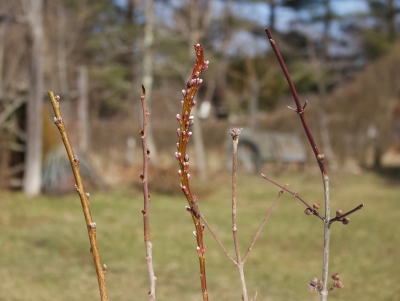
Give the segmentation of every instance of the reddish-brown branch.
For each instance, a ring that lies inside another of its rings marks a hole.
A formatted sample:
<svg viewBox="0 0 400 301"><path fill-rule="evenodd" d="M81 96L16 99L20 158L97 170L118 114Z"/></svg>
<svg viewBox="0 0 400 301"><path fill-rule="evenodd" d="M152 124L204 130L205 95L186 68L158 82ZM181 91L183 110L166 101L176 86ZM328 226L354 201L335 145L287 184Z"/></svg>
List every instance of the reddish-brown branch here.
<svg viewBox="0 0 400 301"><path fill-rule="evenodd" d="M328 278L329 256L330 234L330 207L329 184L329 178L324 163L324 154L320 153L306 121L304 109L307 103L302 108L298 95L282 57L274 39L269 29L265 29L265 30L270 42L289 85L296 104L297 109L296 111L299 116L306 134L316 158L319 167L321 172L324 190L325 212L325 217L319 216L324 222L324 245L323 258L322 279L323 285L320 293L321 297L321 301L326 301L328 294L327 284ZM318 216L315 210L313 210L304 202L314 214Z"/></svg>
<svg viewBox="0 0 400 301"><path fill-rule="evenodd" d="M147 146L146 136L147 132L147 123L149 114L146 108L146 92L144 86L142 86L142 92L141 99L143 115L143 128L140 132L142 144L143 162L143 172L140 177L142 182L144 202L144 208L142 211L143 216L144 234L144 241L146 249L146 262L148 270L150 285L148 296L149 301L154 301L156 300L155 296L156 278L154 271L152 257L152 244L150 240L149 212L150 200L150 196L148 188L148 168L149 156L150 152Z"/></svg>
<svg viewBox="0 0 400 301"><path fill-rule="evenodd" d="M146 108L146 92L144 86L142 86L142 92L141 99L143 115L143 128L140 132L142 144L143 164L143 172L141 176L140 176L142 183L144 202L144 209L142 212L143 216L144 230L144 241L146 242L150 240L149 215L149 206L150 200L148 188L148 173L149 151L147 148L146 133L147 135L147 123L149 114Z"/></svg>
<svg viewBox="0 0 400 301"><path fill-rule="evenodd" d="M296 111L300 118L304 129L314 153L321 172L324 190L325 212L325 217L320 216L318 212L299 197L297 193L291 193L296 197L300 199L309 209L313 214L318 216L324 223L324 246L323 255L322 280L322 285L319 290L321 297L321 301L327 301L328 291L327 284L328 278L329 256L330 234L330 227L331 223L344 217L343 215L338 218L330 219L330 207L329 184L329 180L324 163L324 154L320 153L306 121L304 110L307 104L307 100L304 106L302 106L292 80L274 39L269 29L265 29L272 47L289 85L296 104L297 109L289 108L290 109ZM348 215L362 208L362 204L345 214ZM282 188L283 187L278 184L268 179L269 181Z"/></svg>
<svg viewBox="0 0 400 301"><path fill-rule="evenodd" d="M177 118L180 125L177 131L179 139L177 146L177 151L175 155L180 167L179 174L181 181L181 188L188 202L190 209L189 209L195 226L197 245L197 253L199 258L201 286L204 301L208 301L209 300L206 281L205 260L205 251L207 247L204 246L203 237L204 226L200 224L201 216L197 203L197 197L192 195L189 184L190 174L188 173L189 169L189 157L186 152L187 144L192 134L189 129L193 124L193 118L190 114L192 109L195 105L194 97L202 82L202 81L199 77L202 71L206 70L208 66L208 61L204 61L204 56L202 46L199 44L194 45L196 56L196 62L191 76L187 83L186 89L182 90L182 92L184 99L182 102L182 113L177 115Z"/></svg>
<svg viewBox="0 0 400 301"><path fill-rule="evenodd" d="M296 90L292 80L277 46L269 29L265 29L265 31L268 36L271 46L274 51L288 83L295 101L297 109L296 111L300 118L307 136L312 148L316 158L322 174L326 176L327 172L323 161L324 157L319 151L306 121L304 109L307 103L303 107L301 104Z"/></svg>
<svg viewBox="0 0 400 301"><path fill-rule="evenodd" d="M361 204L359 205L353 209L343 214L332 219L330 219L329 224L333 223L334 222L339 221L345 217L352 214L353 213L363 208L364 204Z"/></svg>
<svg viewBox="0 0 400 301"><path fill-rule="evenodd" d="M283 190L289 193L298 199L305 205L306 205L308 209L310 209L312 213L323 221L325 220L325 218L321 216L318 212L303 199L297 192L293 192L285 187L268 178L266 175L262 174L261 175L262 177L273 184L279 187Z"/></svg>

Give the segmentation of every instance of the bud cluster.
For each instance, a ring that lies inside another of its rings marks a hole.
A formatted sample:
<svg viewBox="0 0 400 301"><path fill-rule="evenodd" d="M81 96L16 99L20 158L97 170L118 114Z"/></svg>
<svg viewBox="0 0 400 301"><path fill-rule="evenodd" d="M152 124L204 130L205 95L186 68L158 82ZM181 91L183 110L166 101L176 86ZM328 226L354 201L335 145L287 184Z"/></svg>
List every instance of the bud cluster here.
<svg viewBox="0 0 400 301"><path fill-rule="evenodd" d="M343 225L345 225L349 224L350 220L351 219L347 217L339 218L343 215L343 211L341 210L337 210L336 213L336 217L340 219L337 219L342 222Z"/></svg>
<svg viewBox="0 0 400 301"><path fill-rule="evenodd" d="M317 291L321 292L323 288L323 281L318 279L314 277L308 285L309 292L310 291ZM331 291L335 289L340 289L344 288L344 286L343 282L338 279L340 279L340 275L337 273L335 273L331 275L331 277L334 281L334 283L330 289L328 290Z"/></svg>
<svg viewBox="0 0 400 301"><path fill-rule="evenodd" d="M318 208L319 210L320 206L318 203L314 203L313 206L313 208L309 207L304 210L304 212L306 215L310 215L318 213Z"/></svg>

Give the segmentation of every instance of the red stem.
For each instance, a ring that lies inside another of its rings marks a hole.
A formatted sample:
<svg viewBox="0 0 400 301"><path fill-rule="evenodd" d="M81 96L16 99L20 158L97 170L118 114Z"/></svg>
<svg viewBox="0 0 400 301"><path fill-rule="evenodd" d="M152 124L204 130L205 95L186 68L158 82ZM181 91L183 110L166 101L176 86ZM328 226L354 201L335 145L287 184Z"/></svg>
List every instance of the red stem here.
<svg viewBox="0 0 400 301"><path fill-rule="evenodd" d="M307 136L312 148L318 163L320 169L323 176L327 175L327 173L323 160L324 155L320 153L306 121L305 115L304 108L301 104L296 90L294 85L283 59L272 35L272 34L268 28L266 28L265 31L269 39L271 46L275 53L281 67L284 73L291 90L294 99L296 104L298 114L300 118Z"/></svg>
<svg viewBox="0 0 400 301"><path fill-rule="evenodd" d="M200 269L200 278L203 297L203 301L207 301L209 300L206 281L205 258L205 251L207 247L204 246L203 237L204 226L201 225L201 215L197 203L197 196L192 195L189 184L189 157L186 152L187 144L190 137L188 134L193 123L193 119L190 115L191 111L195 104L194 97L202 81L199 77L202 71L208 68L208 62L204 61L204 56L202 46L199 44L194 45L196 56L196 62L191 76L183 93L184 99L182 105L182 112L179 118L180 127L178 129L179 142L177 146L178 147L177 158L179 164L182 189L189 204L191 216L193 220L195 227Z"/></svg>

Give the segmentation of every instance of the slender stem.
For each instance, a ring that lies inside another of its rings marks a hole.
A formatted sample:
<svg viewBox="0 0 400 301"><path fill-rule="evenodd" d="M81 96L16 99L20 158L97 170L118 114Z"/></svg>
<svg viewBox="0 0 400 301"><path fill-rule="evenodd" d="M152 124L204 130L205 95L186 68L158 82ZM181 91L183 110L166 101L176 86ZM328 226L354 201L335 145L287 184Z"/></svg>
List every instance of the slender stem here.
<svg viewBox="0 0 400 301"><path fill-rule="evenodd" d="M143 216L144 234L144 241L146 249L146 262L148 271L150 286L148 296L149 301L155 301L156 299L155 295L156 281L157 279L154 272L152 256L152 244L150 240L149 212L150 198L148 187L148 168L149 156L150 152L147 146L147 124L149 113L146 108L146 92L144 86L142 86L142 92L141 99L143 115L143 129L140 131L142 144L143 156L143 172L140 177L142 181L143 192L144 202L144 208L142 211Z"/></svg>
<svg viewBox="0 0 400 301"><path fill-rule="evenodd" d="M263 221L253 239L243 259L243 264L245 263L252 249L262 230L270 216L272 212L280 198L283 193L283 190L281 190L278 194L270 208L267 213ZM284 187L286 188L289 184L286 184Z"/></svg>
<svg viewBox="0 0 400 301"><path fill-rule="evenodd" d="M201 219L204 223L207 228L210 232L213 237L224 252L227 257L237 266L237 263L225 247L222 243L217 236L215 232L211 227L208 222L205 218L201 212L199 212L200 214Z"/></svg>
<svg viewBox="0 0 400 301"><path fill-rule="evenodd" d="M329 185L329 179L327 175L324 175L323 178L324 193L325 201L325 209L324 232L324 238L323 261L322 278L323 286L321 292L320 290L321 301L326 301L328 296L328 288L327 290L328 282L329 256L330 236L330 208Z"/></svg>
<svg viewBox="0 0 400 301"><path fill-rule="evenodd" d="M237 224L237 213L236 190L236 177L237 171L236 173L237 165L237 148L241 129L236 128L229 131L232 136L233 142L233 147L232 170L232 228L234 244L236 255L237 267L239 271L240 278L242 289L242 301L248 301L248 297L247 290L244 273L244 264L241 258L239 242Z"/></svg>
<svg viewBox="0 0 400 301"><path fill-rule="evenodd" d="M304 128L306 134L310 143L316 158L322 174L325 175L327 172L323 160L323 154L320 153L306 121L304 108L301 104L296 90L292 80L282 57L270 30L267 28L265 30L270 42L271 46L274 51L288 83L295 101L297 109L296 111L300 118Z"/></svg>
<svg viewBox="0 0 400 301"><path fill-rule="evenodd" d="M89 194L85 192L85 191L79 169L79 164L80 162L78 158L74 153L64 124L60 109L60 96L54 96L54 93L49 91L48 94L55 114L54 121L59 130L70 161L76 184L76 189L80 197L82 207L87 227L91 248L91 253L93 258L98 280L101 301L108 301L107 291L105 278L106 270L106 265L102 265L101 262L97 241L96 232L96 223L92 219L89 200Z"/></svg>
<svg viewBox="0 0 400 301"><path fill-rule="evenodd" d="M207 301L209 300L206 281L205 258L205 252L207 247L203 245L203 235L204 227L201 223L200 212L197 202L197 196L192 195L189 184L190 174L188 173L189 169L189 157L186 151L188 142L192 134L190 128L193 124L193 118L190 114L192 109L196 103L194 100L195 95L203 80L199 78L201 72L208 68L208 61L204 61L204 55L202 47L199 43L194 46L196 54L196 62L186 88L182 92L184 99L182 102L182 115L178 114L177 117L180 126L177 131L179 139L177 146L178 151L174 154L179 164L179 174L181 181L181 188L189 204L189 209L195 228L197 244L197 252L199 259L200 272L201 290L202 288L203 301Z"/></svg>
<svg viewBox="0 0 400 301"><path fill-rule="evenodd" d="M314 153L321 172L324 189L325 208L324 229L324 240L323 263L322 277L323 285L321 292L320 290L321 301L326 301L328 293L327 286L328 275L329 259L330 226L330 208L329 185L329 180L324 163L324 155L320 153L306 121L304 109L305 107L301 106L298 95L282 57L274 39L268 27L265 31L268 36L271 46L275 53L281 67L284 73L291 90L297 109L296 111L300 118L304 129Z"/></svg>
<svg viewBox="0 0 400 301"><path fill-rule="evenodd" d="M361 204L359 205L355 208L345 213L340 216L338 216L334 218L329 221L330 224L336 221L338 221L349 215L350 215L355 212L363 208L364 204Z"/></svg>
<svg viewBox="0 0 400 301"><path fill-rule="evenodd" d="M261 175L262 177L273 184L279 187L283 190L289 193L294 196L298 199L310 209L312 213L323 221L326 219L320 215L318 211L317 211L306 202L297 192L293 192L285 187L268 178L266 175L262 174Z"/></svg>

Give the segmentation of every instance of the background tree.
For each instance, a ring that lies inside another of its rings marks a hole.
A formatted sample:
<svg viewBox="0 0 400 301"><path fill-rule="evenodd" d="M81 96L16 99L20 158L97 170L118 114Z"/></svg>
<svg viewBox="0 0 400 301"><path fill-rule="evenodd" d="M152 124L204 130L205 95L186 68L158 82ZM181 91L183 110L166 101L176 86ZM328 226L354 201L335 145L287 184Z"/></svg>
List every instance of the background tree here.
<svg viewBox="0 0 400 301"><path fill-rule="evenodd" d="M22 2L24 11L27 19L29 30L27 38L30 53L29 60L29 100L27 106L27 141L26 145L24 179L23 187L25 194L32 196L40 193L41 185L42 159L42 118L43 96L44 57L44 37L42 20L43 10L43 4L42 0L31 0Z"/></svg>

